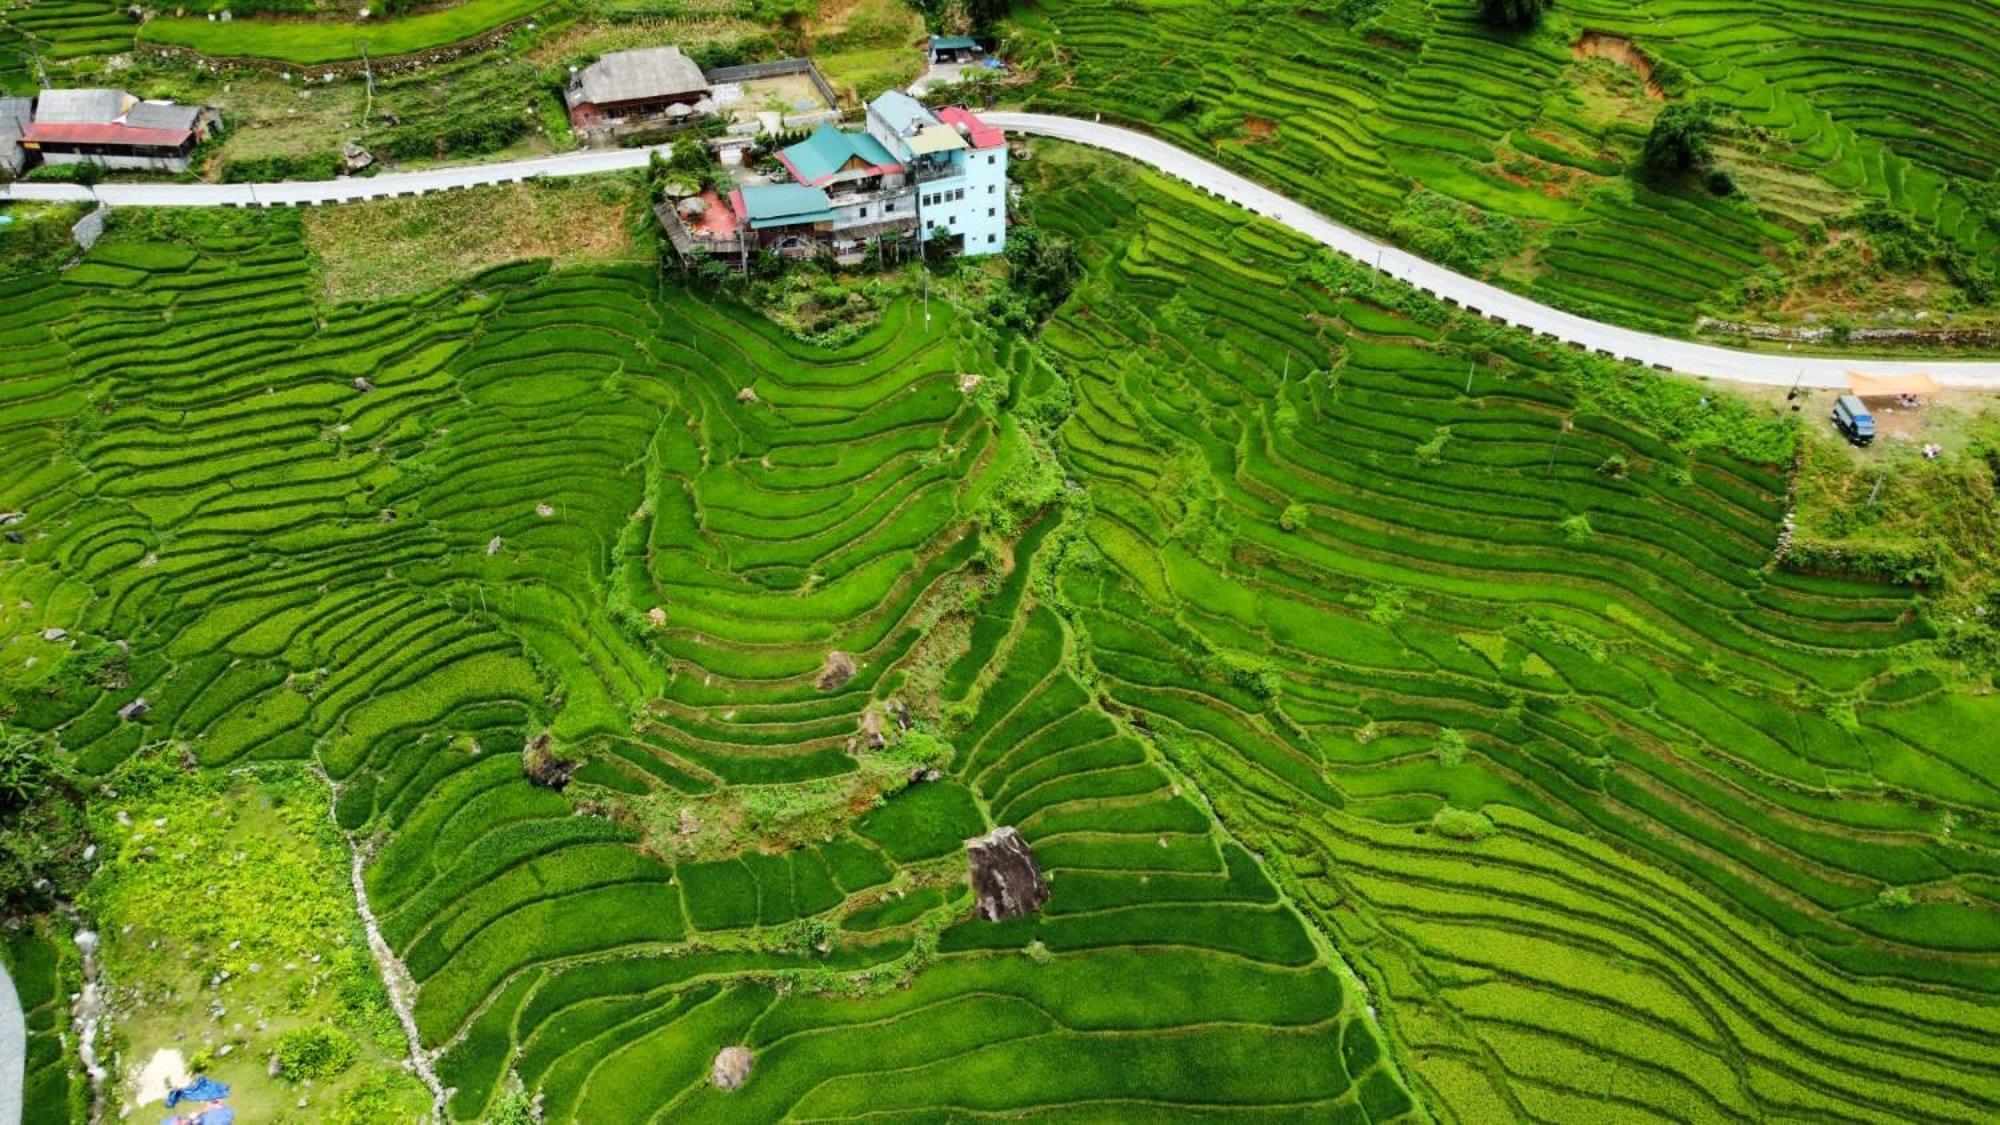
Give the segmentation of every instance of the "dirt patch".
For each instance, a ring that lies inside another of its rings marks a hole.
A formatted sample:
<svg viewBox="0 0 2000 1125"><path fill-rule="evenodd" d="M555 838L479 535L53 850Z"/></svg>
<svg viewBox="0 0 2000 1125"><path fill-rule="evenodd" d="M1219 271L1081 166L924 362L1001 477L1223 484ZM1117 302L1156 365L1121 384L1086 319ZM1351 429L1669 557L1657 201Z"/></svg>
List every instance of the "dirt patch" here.
<svg viewBox="0 0 2000 1125"><path fill-rule="evenodd" d="M137 1107L143 1107L156 1101L163 1102L171 1090L187 1085L190 1079L183 1054L179 1049L164 1048L155 1052L138 1072L134 1081L132 1104Z"/></svg>
<svg viewBox="0 0 2000 1125"><path fill-rule="evenodd" d="M643 258L629 214L639 196L637 190L622 177L540 181L311 209L304 218L308 248L321 265L325 299L335 303L386 298L422 292L507 262L545 258L558 265Z"/></svg>
<svg viewBox="0 0 2000 1125"><path fill-rule="evenodd" d="M1269 141L1276 133L1279 127L1275 121L1261 117L1249 116L1244 119L1244 129L1249 139L1256 142Z"/></svg>
<svg viewBox="0 0 2000 1125"><path fill-rule="evenodd" d="M1596 31L1585 31L1572 49L1573 58L1581 59L1601 59L1613 62L1634 72L1643 80L1648 98L1664 101L1666 93L1655 79L1655 63L1628 39Z"/></svg>

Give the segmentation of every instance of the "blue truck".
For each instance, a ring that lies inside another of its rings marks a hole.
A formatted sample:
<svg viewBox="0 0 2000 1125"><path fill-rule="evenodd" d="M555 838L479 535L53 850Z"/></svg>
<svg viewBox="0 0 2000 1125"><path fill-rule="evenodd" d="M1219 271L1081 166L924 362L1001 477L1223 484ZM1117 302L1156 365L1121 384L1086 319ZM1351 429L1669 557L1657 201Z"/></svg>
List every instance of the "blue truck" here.
<svg viewBox="0 0 2000 1125"><path fill-rule="evenodd" d="M1876 433L1875 422L1862 400L1854 394L1844 394L1837 399L1832 411L1832 421L1846 439L1857 446L1871 445Z"/></svg>

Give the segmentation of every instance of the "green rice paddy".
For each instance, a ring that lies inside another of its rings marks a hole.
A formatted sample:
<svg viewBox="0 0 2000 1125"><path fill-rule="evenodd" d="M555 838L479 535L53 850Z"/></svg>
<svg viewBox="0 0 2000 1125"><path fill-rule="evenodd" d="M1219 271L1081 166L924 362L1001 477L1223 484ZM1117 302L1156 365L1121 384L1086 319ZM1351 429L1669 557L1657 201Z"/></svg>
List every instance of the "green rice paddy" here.
<svg viewBox="0 0 2000 1125"><path fill-rule="evenodd" d="M84 777L111 783L156 746L193 771L293 761L326 775L383 937L414 981L414 1026L461 1121L538 1090L549 1121L1029 1117L1119 1121L1214 1116L1340 1121L1661 1118L1990 1119L2000 1105L2000 768L1976 735L2000 721L1994 694L1936 659L1913 591L1771 568L1785 497L1781 425L1698 441L1606 415L1555 355L1394 290L1338 281L1313 246L1222 204L1110 162L1047 146L1028 164L1035 219L1083 248L1087 277L1038 338L996 337L953 298L897 298L868 333L838 350L802 345L732 300L689 291L648 267L510 265L423 295L371 304L322 305L296 214L128 217L79 267L0 289L0 487L25 542L0 546L0 676L14 725L55 734ZM868 713L895 700L950 751L937 776L810 820L784 820L790 801L852 780ZM79 1095L55 1018L76 971L60 935L9 946L34 1027L33 1120L68 1120ZM996 925L973 915L961 841L1015 825L1051 877L1043 912ZM733 796L792 828L691 855L656 809L723 810ZM526 782L521 747L541 735L588 762L562 794ZM1048 453L1059 459L1060 501L1000 519L994 506ZM727 1093L707 1081L718 1048L754 1051L749 1081ZM129 645L123 682L78 676L81 653ZM852 679L815 686L829 651L853 655Z"/></svg>
<svg viewBox="0 0 2000 1125"><path fill-rule="evenodd" d="M2000 265L2000 223L1989 194L2000 159L1993 129L1996 19L1990 6L1974 2L1850 5L1786 1L1749 7L1668 0L1564 0L1533 34L1497 34L1480 23L1472 0L1352 0L1339 4L1195 4L1158 0L1023 0L1014 7L1012 54L1039 78L1029 99L1038 108L1132 122L1217 158L1351 225L1391 234L1410 196L1423 188L1527 227L1527 249L1487 268L1494 279L1588 316L1684 335L1702 314L1754 315L1796 279L1811 278L1827 225L1877 202L1960 255L1963 267L1990 277ZM1667 97L1711 99L1732 124L1718 157L1739 190L1721 199L1698 182L1658 185L1637 172L1637 155L1652 115ZM1964 311L1898 290L1893 302L1905 310ZM1839 291L1868 270L1865 258L1819 283ZM1835 293L1832 307L1860 314L1883 311L1855 300ZM1638 52L1637 64L1600 57L1626 46Z"/></svg>

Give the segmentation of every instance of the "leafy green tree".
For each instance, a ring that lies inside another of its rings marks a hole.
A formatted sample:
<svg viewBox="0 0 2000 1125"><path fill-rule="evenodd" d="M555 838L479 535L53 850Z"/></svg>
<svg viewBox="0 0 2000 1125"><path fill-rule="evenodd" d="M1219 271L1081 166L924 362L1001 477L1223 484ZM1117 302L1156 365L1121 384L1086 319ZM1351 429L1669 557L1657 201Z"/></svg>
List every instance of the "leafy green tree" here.
<svg viewBox="0 0 2000 1125"><path fill-rule="evenodd" d="M1479 0L1480 13L1485 22L1494 27L1515 30L1527 30L1536 26L1546 11L1553 6L1553 0Z"/></svg>
<svg viewBox="0 0 2000 1125"><path fill-rule="evenodd" d="M1670 103L1656 117L1643 149L1643 165L1648 173L1657 177L1671 177L1707 167L1712 159L1711 138L1718 128L1712 103L1698 99L1691 101Z"/></svg>
<svg viewBox="0 0 2000 1125"><path fill-rule="evenodd" d="M1010 270L1012 285L1024 297L1031 318L1038 323L1060 306L1070 293L1082 274L1082 266L1073 246L1066 236L1032 227L1020 227L1011 234L1005 254Z"/></svg>

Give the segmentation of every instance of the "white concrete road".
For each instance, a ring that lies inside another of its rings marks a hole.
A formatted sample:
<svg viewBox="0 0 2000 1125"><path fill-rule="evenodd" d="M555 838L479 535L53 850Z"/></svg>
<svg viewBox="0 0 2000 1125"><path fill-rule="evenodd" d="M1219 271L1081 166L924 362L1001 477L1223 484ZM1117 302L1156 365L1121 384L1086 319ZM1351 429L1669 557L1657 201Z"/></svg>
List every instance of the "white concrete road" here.
<svg viewBox="0 0 2000 1125"><path fill-rule="evenodd" d="M588 175L646 167L652 148L587 150L534 159L454 166L325 181L293 181L247 184L157 183L107 183L90 188L69 184L25 182L0 185L0 199L32 199L89 202L96 200L110 206L215 206L260 207L327 204L404 196L538 178ZM664 145L657 148L664 156L671 148Z"/></svg>
<svg viewBox="0 0 2000 1125"><path fill-rule="evenodd" d="M1664 337L1589 320L1457 273L1338 224L1302 204L1158 138L1120 127L1063 116L993 111L981 116L1003 130L1081 143L1131 158L1281 223L1336 250L1446 300L1487 316L1570 344L1659 368L1726 381L1781 386L1844 387L1851 372L1881 375L1923 370L1948 387L2000 390L2000 361L1929 361L1895 358L1795 356L1787 353L1747 352ZM651 149L583 151L532 160L468 165L347 180L229 185L189 184L105 184L93 190L70 185L31 183L0 185L0 199L98 199L111 206L275 206L349 202L553 176L574 176L644 167Z"/></svg>
<svg viewBox="0 0 2000 1125"><path fill-rule="evenodd" d="M1881 375L1925 371L1944 386L2000 390L2000 362L1811 357L1741 351L1669 338L1588 320L1465 276L1347 228L1259 184L1157 138L1125 128L1068 117L994 111L981 117L1004 130L1085 144L1125 156L1275 220L1338 251L1433 294L1485 316L1605 354L1679 372L1735 382L1789 386L1799 379L1812 387L1844 387L1851 372Z"/></svg>

